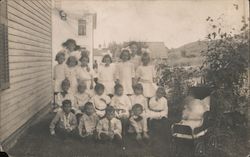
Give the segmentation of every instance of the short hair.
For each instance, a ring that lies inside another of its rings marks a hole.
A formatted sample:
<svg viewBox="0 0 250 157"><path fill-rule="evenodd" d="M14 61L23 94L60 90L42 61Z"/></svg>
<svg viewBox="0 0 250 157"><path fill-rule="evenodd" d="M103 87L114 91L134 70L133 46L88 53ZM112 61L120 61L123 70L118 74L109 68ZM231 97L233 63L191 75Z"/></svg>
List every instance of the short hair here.
<svg viewBox="0 0 250 157"><path fill-rule="evenodd" d="M84 107L84 111L86 111L87 107L91 106L94 107L93 103L92 102L89 102L85 103Z"/></svg>
<svg viewBox="0 0 250 157"><path fill-rule="evenodd" d="M143 106L142 105L137 103L138 104L134 104L132 107L132 110L134 110L138 108L141 108L143 111Z"/></svg>
<svg viewBox="0 0 250 157"><path fill-rule="evenodd" d="M75 62L75 66L76 64L77 66L78 62L75 56L69 56L66 62L66 63L68 66L70 62L73 61Z"/></svg>
<svg viewBox="0 0 250 157"><path fill-rule="evenodd" d="M150 60L150 56L148 52L144 52L141 57L141 61L143 57L148 57Z"/></svg>
<svg viewBox="0 0 250 157"><path fill-rule="evenodd" d="M135 89L142 90L143 90L143 87L141 83L138 83L133 86L134 91Z"/></svg>
<svg viewBox="0 0 250 157"><path fill-rule="evenodd" d="M81 63L83 59L83 58L87 58L88 60L88 64L89 62L89 56L85 54L82 54L79 60Z"/></svg>
<svg viewBox="0 0 250 157"><path fill-rule="evenodd" d="M78 83L77 87L78 91L80 87L84 87L87 88L87 86L85 82L83 81L82 81Z"/></svg>
<svg viewBox="0 0 250 157"><path fill-rule="evenodd" d="M104 90L105 88L103 84L99 83L98 82L95 86L95 88L94 88L96 92L100 90L100 89Z"/></svg>
<svg viewBox="0 0 250 157"><path fill-rule="evenodd" d="M114 87L114 89L115 91L120 88L122 88L124 87L120 84L116 84Z"/></svg>
<svg viewBox="0 0 250 157"><path fill-rule="evenodd" d="M55 61L58 61L60 56L61 56L65 57L65 53L61 52L59 52L56 54Z"/></svg>
<svg viewBox="0 0 250 157"><path fill-rule="evenodd" d="M70 86L70 82L68 78L66 78L62 81L61 86L62 86L66 84L66 85Z"/></svg>
<svg viewBox="0 0 250 157"><path fill-rule="evenodd" d="M62 107L66 107L64 106L69 105L71 106L72 104L71 100L65 99L67 100L63 100L62 103Z"/></svg>
<svg viewBox="0 0 250 157"><path fill-rule="evenodd" d="M159 92L163 93L164 96L166 96L166 92L164 88L165 87L160 86L160 88L159 86L156 92L161 91Z"/></svg>
<svg viewBox="0 0 250 157"><path fill-rule="evenodd" d="M102 63L104 63L104 59L107 58L109 58L112 64L112 59L110 55L108 54L104 55L104 57L102 59Z"/></svg>
<svg viewBox="0 0 250 157"><path fill-rule="evenodd" d="M112 106L107 106L105 110L106 114L109 112L115 112L115 108Z"/></svg>
<svg viewBox="0 0 250 157"><path fill-rule="evenodd" d="M124 53L128 53L129 55L129 61L131 58L130 51L126 49L124 49L121 51L120 58L121 59L122 59L122 55L124 55Z"/></svg>

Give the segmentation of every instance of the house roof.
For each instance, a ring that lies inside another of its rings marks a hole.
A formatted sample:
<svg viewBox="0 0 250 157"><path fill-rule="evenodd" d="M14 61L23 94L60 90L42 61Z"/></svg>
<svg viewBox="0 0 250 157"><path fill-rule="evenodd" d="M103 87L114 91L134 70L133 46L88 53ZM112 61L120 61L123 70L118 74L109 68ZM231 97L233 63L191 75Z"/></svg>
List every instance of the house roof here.
<svg viewBox="0 0 250 157"><path fill-rule="evenodd" d="M108 49L94 49L93 54L93 56L102 56L110 52L109 51Z"/></svg>
<svg viewBox="0 0 250 157"><path fill-rule="evenodd" d="M147 44L149 51L150 49L150 54L152 58L167 58L168 56L168 49L165 45L164 42L146 42L146 46Z"/></svg>

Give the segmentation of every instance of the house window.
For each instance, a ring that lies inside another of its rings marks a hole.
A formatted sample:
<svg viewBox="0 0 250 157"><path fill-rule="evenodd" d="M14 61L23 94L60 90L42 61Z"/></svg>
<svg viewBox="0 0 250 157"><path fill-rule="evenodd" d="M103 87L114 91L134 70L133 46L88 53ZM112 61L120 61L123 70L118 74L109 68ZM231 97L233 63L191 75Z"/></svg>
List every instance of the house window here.
<svg viewBox="0 0 250 157"><path fill-rule="evenodd" d="M80 19L78 21L78 35L81 36L86 36L86 20Z"/></svg>
<svg viewBox="0 0 250 157"><path fill-rule="evenodd" d="M7 13L7 0L0 0L0 90L1 90L9 88L9 69L8 52L8 36Z"/></svg>

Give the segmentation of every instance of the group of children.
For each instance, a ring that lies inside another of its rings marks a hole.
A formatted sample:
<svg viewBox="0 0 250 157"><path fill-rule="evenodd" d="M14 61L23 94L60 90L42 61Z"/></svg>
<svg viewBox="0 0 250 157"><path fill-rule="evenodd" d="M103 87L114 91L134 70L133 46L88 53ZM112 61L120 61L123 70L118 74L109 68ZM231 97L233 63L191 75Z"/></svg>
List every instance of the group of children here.
<svg viewBox="0 0 250 157"><path fill-rule="evenodd" d="M56 114L50 125L50 132L53 136L56 134L63 137L70 135L78 135L83 138L93 137L99 140L112 140L121 141L125 132L136 133L136 140L149 139L148 130L148 122L153 119L159 120L168 116L168 109L165 90L163 87L157 87L156 82L156 75L154 66L150 64L150 54L141 52L136 42L130 43L130 49L126 48L121 51L120 59L117 63L113 63L110 55L104 55L102 62L98 67L97 74L88 66L89 58L87 53L75 52L77 47L75 41L71 39L64 43L65 49L63 52L59 52L56 56L56 60L58 63L54 68L55 95L54 110Z"/></svg>

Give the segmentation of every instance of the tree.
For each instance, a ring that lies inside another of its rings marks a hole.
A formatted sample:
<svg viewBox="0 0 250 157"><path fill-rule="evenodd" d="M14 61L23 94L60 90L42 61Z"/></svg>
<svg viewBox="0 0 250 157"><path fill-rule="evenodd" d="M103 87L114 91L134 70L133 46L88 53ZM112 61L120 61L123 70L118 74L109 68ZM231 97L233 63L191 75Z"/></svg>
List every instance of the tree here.
<svg viewBox="0 0 250 157"><path fill-rule="evenodd" d="M248 25L246 21L245 17L242 17L242 26L239 31L239 33L235 34L233 32L236 28L232 28L229 32L223 31L223 25L214 19L208 16L207 20L212 24L210 24L212 32L208 34L208 47L207 51L203 53L205 60L201 68L205 78L206 84L212 88L214 93L214 104L215 108L218 112L216 113L223 113L226 111L235 111L239 109L240 105L247 105L247 95L248 89L246 85L247 79L248 56L249 54L249 32Z"/></svg>

